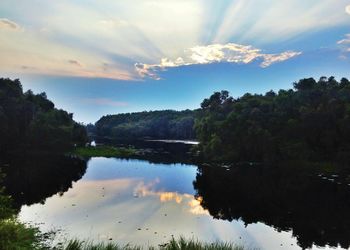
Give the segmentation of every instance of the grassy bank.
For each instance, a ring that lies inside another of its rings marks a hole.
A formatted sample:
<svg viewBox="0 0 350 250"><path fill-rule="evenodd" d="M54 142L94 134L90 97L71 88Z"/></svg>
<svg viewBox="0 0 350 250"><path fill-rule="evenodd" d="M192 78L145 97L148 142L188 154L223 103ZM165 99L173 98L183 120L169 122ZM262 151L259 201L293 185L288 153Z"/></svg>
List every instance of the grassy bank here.
<svg viewBox="0 0 350 250"><path fill-rule="evenodd" d="M31 249L44 249L44 239L43 234L40 233L38 229L24 224L19 222L16 215L16 212L11 206L12 201L10 197L3 194L4 189L0 186L0 249L4 250ZM1 181L2 176L0 167L0 185Z"/></svg>
<svg viewBox="0 0 350 250"><path fill-rule="evenodd" d="M46 249L69 250L243 250L247 248L230 243L219 242L209 243L197 241L198 240L180 238L177 240L173 239L166 243L156 246L151 246L145 247L127 244L128 245L120 245L117 243L96 243L77 240L72 240L65 244L59 244L54 247L50 247L50 240L36 228L31 227L19 222L16 218L0 221L0 249L5 250L15 250L20 249L27 250L42 250Z"/></svg>
<svg viewBox="0 0 350 250"><path fill-rule="evenodd" d="M2 220L0 222L0 249L6 250L23 249L45 249L42 239L43 238L38 229L31 227L21 223L15 217L10 219Z"/></svg>
<svg viewBox="0 0 350 250"><path fill-rule="evenodd" d="M138 246L134 246L128 245L122 246L114 243L102 244L104 243L96 244L74 240L70 241L67 246L62 249L67 250L140 250L144 249L153 250L243 250L246 248L239 246L235 245L231 243L224 243L220 242L210 243L206 243L191 239L189 240L184 238L180 238L177 240L173 239L167 243L162 244L157 246L150 246L145 248Z"/></svg>
<svg viewBox="0 0 350 250"><path fill-rule="evenodd" d="M65 244L59 244L54 247L50 247L50 239L46 239L37 229L29 227L17 221L8 221L7 223L1 222L0 225L0 249L5 250L18 250L16 249L25 250L47 250L51 249L62 250L245 250L246 248L230 243L219 242L209 243L197 241L198 240L180 238L177 240L173 239L166 243L155 246L149 246L145 247L127 244L128 245L121 245L117 243L96 243L77 240L72 240Z"/></svg>
<svg viewBox="0 0 350 250"><path fill-rule="evenodd" d="M89 146L87 147L79 147L75 149L72 153L79 156L84 157L128 157L136 154L137 152L135 149L131 148L118 147L106 146L97 146L95 147Z"/></svg>

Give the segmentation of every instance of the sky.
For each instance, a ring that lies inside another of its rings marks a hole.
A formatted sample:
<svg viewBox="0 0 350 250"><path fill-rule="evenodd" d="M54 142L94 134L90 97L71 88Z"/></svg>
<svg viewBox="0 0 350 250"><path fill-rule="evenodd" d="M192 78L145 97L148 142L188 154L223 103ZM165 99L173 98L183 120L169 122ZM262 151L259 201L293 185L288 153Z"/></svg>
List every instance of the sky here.
<svg viewBox="0 0 350 250"><path fill-rule="evenodd" d="M75 120L85 123L96 122L102 115L149 110L171 109L178 110L199 108L203 99L210 96L214 91L227 90L236 98L247 92L261 94L271 90L291 88L294 81L307 77L335 76L338 80L342 77L350 78L350 0L123 0L0 0L0 77L19 78L25 90L30 89L37 93L45 92L57 107L73 113Z"/></svg>

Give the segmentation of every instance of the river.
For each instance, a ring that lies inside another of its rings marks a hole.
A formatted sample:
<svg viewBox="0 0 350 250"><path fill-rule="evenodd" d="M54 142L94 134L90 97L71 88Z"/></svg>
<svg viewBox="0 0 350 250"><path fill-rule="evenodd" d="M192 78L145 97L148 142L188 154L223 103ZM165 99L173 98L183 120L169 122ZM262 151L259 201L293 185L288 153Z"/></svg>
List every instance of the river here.
<svg viewBox="0 0 350 250"><path fill-rule="evenodd" d="M15 171L10 171L7 180L8 190L13 196L19 209L19 220L38 226L44 232L57 231L55 242L73 238L96 241L115 241L121 244L129 244L148 246L161 244L181 236L207 241L228 241L251 248L266 249L335 249L348 249L350 242L350 221L348 212L350 208L350 187L347 183L334 180L319 174L306 174L294 175L284 170L262 166L243 166L228 168L195 165L185 161L186 155L178 161L166 155L173 155L168 147L160 156L130 159L96 157L85 160L74 158L35 157L12 163L22 165Z"/></svg>

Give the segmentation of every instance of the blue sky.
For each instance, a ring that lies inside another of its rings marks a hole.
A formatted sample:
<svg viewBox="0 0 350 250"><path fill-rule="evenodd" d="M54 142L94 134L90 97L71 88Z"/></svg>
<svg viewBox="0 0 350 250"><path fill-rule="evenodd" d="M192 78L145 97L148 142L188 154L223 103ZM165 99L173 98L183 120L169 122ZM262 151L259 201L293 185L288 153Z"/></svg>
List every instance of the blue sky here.
<svg viewBox="0 0 350 250"><path fill-rule="evenodd" d="M304 77L337 76L350 78L350 0L218 0L214 1L208 0L72 0L49 1L39 0L2 0L0 4L0 73L2 77L20 78L25 89L31 88L36 92L45 91L50 99L54 101L57 107L73 112L76 120L86 123L98 120L102 115L146 110L198 108L201 101L215 91L226 89L236 98L246 92L259 93L291 87L292 82Z"/></svg>

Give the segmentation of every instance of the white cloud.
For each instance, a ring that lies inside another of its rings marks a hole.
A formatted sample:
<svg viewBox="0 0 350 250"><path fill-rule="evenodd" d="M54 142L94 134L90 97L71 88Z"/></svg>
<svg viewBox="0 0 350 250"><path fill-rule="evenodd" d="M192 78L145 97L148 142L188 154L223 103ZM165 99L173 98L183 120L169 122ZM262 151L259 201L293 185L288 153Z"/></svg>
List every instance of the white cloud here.
<svg viewBox="0 0 350 250"><path fill-rule="evenodd" d="M347 5L345 8L346 14L347 12L350 16L350 5Z"/></svg>
<svg viewBox="0 0 350 250"><path fill-rule="evenodd" d="M175 60L171 60L167 58L162 58L159 64L151 64L135 63L135 69L141 77L147 77L159 80L160 78L157 73L168 68L176 67L199 64L207 64L223 62L242 64L247 64L257 60L261 60L260 66L264 68L270 66L271 64L284 61L301 54L302 52L288 51L277 54L268 54L264 53L259 49L249 46L232 43L226 44L214 44L206 46L195 46L185 51L185 57L179 57Z"/></svg>
<svg viewBox="0 0 350 250"><path fill-rule="evenodd" d="M148 77L156 80L160 80L161 79L156 72L163 69L162 66L154 64L147 64L139 63L135 63L135 69L140 76L143 77Z"/></svg>
<svg viewBox="0 0 350 250"><path fill-rule="evenodd" d="M349 51L350 53L350 34L346 34L344 39L339 40L337 43L340 47L341 52L343 52L341 56L341 58L347 58L348 56Z"/></svg>
<svg viewBox="0 0 350 250"><path fill-rule="evenodd" d="M40 31L34 32L27 29L20 32L7 32L4 34L0 31L0 50L3 60L0 60L0 72L8 72L19 75L22 73L29 74L37 74L63 76L72 76L94 78L105 78L123 80L130 80L135 78L132 64L129 69L123 64L108 57L108 55L100 54L99 51L91 50L88 52L83 48L72 46L68 46L63 43L52 42L52 38L47 36Z"/></svg>
<svg viewBox="0 0 350 250"><path fill-rule="evenodd" d="M290 51L286 51L279 54L266 54L262 55L263 61L261 64L261 67L267 67L274 63L281 62L282 62L291 58L297 56L301 54L301 52Z"/></svg>
<svg viewBox="0 0 350 250"><path fill-rule="evenodd" d="M218 26L212 41L216 43L225 43L229 41L233 38L240 43L251 43L253 40L255 44L267 44L273 42L278 42L287 41L292 38L300 36L308 32L313 32L341 25L347 25L349 22L349 18L344 12L344 7L349 0L306 0L292 0L288 1L274 0L234 0L230 5L224 15L223 21Z"/></svg>
<svg viewBox="0 0 350 250"><path fill-rule="evenodd" d="M21 66L26 65L25 73L90 77L100 77L127 80L136 80L141 75L157 78L157 74L149 68L158 70L192 64L209 63L220 61L244 62L254 60L258 57L265 62L262 67L283 60L291 54L263 56L261 51L254 52L252 47L248 54L226 48L195 46L199 44L228 44L233 41L240 44L253 44L259 47L268 47L292 39L293 45L297 44L303 51L302 38L305 34L312 35L326 29L341 27L349 23L349 16L344 11L344 6L349 5L349 0L295 0L291 1L271 0L237 0L233 1L221 0L151 0L129 1L110 1L92 0L87 2L66 0L56 1L47 1L7 0L1 0L0 9L8 16L0 19L0 53L2 57L0 64L1 72L19 74L24 72ZM72 59L77 59L81 67L73 67L73 63L66 63ZM135 62L145 62L149 64L136 64L137 74L134 67ZM20 20L21 27L11 20ZM193 48L184 53L185 48ZM164 58L162 62L158 62L158 58ZM19 4L22 8L13 8ZM9 32L19 30L24 32Z"/></svg>
<svg viewBox="0 0 350 250"><path fill-rule="evenodd" d="M98 21L98 25L99 25L104 28L111 29L112 29L128 25L128 22L124 20L119 20L110 19L106 20L100 20Z"/></svg>
<svg viewBox="0 0 350 250"><path fill-rule="evenodd" d="M0 29L6 29L15 30L19 30L20 28L20 26L16 23L6 18L0 18Z"/></svg>
<svg viewBox="0 0 350 250"><path fill-rule="evenodd" d="M349 44L350 46L350 34L346 34L345 37L347 37L337 42L337 44L341 44L339 45L343 44L344 45Z"/></svg>

